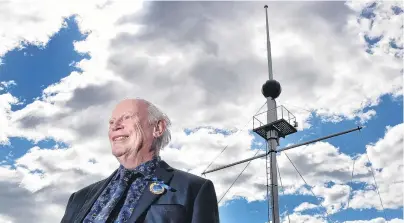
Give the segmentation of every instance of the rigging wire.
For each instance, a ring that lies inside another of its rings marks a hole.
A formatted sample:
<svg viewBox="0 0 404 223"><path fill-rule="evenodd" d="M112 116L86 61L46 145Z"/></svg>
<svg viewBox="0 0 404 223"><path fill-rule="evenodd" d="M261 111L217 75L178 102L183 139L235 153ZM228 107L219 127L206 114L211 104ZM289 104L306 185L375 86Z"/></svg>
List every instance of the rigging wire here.
<svg viewBox="0 0 404 223"><path fill-rule="evenodd" d="M352 186L354 172L354 168L356 159L354 157L353 162L351 177L350 183ZM350 200L351 193L352 189L352 188L351 186L349 192L348 196L347 207L344 209L348 209L349 208Z"/></svg>
<svg viewBox="0 0 404 223"><path fill-rule="evenodd" d="M386 219L387 221L385 209L383 203L378 187L378 185L374 174L373 165L368 155L368 153L366 149L365 153L369 162L370 171L372 174L373 179L375 184L377 194L378 194L382 209L385 221ZM359 130L360 137L362 138L361 130L360 132Z"/></svg>
<svg viewBox="0 0 404 223"><path fill-rule="evenodd" d="M289 106L291 106L299 109L302 110L312 113L315 112L315 109L311 109L311 110L303 108L299 106L294 105L287 103L284 102L279 104L285 104ZM321 107L320 109L322 109Z"/></svg>
<svg viewBox="0 0 404 223"><path fill-rule="evenodd" d="M294 105L286 102L282 102L282 104L283 104L297 108L301 110L303 110L311 113L315 112L319 110L326 110L325 108L321 107L320 107L316 109L309 109ZM363 107L363 103L366 101L362 100L361 103L361 107ZM307 104L303 105L306 106L307 106ZM279 102L281 101L279 100L278 100Z"/></svg>
<svg viewBox="0 0 404 223"><path fill-rule="evenodd" d="M309 190L310 190L314 197L317 197L314 193L312 189L311 188L311 187L305 180L300 172L289 157L286 153L287 152L284 152L285 156L286 156L293 166L304 182L305 184L309 186ZM326 218L330 219L327 209L321 204L321 201L319 205L323 208L324 208L326 214Z"/></svg>
<svg viewBox="0 0 404 223"><path fill-rule="evenodd" d="M374 181L376 189L377 192L379 197L383 212L383 213L385 220L387 220L385 211L381 196L378 188L377 181L376 181L373 169L372 164L369 158L367 151L366 150L366 155L370 164L370 167L371 171Z"/></svg>
<svg viewBox="0 0 404 223"><path fill-rule="evenodd" d="M228 145L226 145L221 151L212 161L206 168L203 172L206 172L209 168L223 152L227 149ZM254 118L251 118L244 126L242 129L237 131L234 135L236 136L241 132L245 130L245 129L251 121ZM267 102L265 102L256 113L254 116L260 112L262 108L266 105Z"/></svg>
<svg viewBox="0 0 404 223"><path fill-rule="evenodd" d="M352 185L353 181L354 171L355 164L357 157L354 156L353 159L352 171L351 176L350 185ZM345 209L348 209L350 204L350 198L352 191L353 191L352 186L350 186L350 188L347 200L347 205ZM355 125L359 126L358 119L356 122L355 120ZM361 105L361 107L363 103L362 101Z"/></svg>
<svg viewBox="0 0 404 223"><path fill-rule="evenodd" d="M222 196L218 202L218 205L221 201L229 191L231 188L235 183L241 175L246 169L248 167L252 160L250 160L244 168L233 182L228 189ZM262 148L258 149L254 156L256 156L258 153Z"/></svg>
<svg viewBox="0 0 404 223"><path fill-rule="evenodd" d="M279 178L282 190L283 195L285 195L284 188L282 181L281 174L280 175L279 165L277 165L278 175L279 173ZM288 222L290 223L289 213L287 211ZM285 210L287 208L285 203Z"/></svg>

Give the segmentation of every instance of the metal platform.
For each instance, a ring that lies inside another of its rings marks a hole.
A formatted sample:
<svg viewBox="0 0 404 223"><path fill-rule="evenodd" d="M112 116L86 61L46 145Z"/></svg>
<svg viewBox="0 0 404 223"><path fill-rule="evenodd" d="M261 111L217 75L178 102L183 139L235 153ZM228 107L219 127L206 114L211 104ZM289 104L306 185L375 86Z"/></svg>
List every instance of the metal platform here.
<svg viewBox="0 0 404 223"><path fill-rule="evenodd" d="M261 126L257 128L253 129L253 131L265 139L267 139L267 132L273 130L277 131L278 135L278 137L283 138L286 136L294 133L297 132L297 129L284 119L280 119L271 123Z"/></svg>
<svg viewBox="0 0 404 223"><path fill-rule="evenodd" d="M275 109L277 109L277 114L278 118L277 120L267 124L263 124L263 121L260 121L259 116L261 116L265 115L266 118L267 111L261 113L254 116L253 121L253 131L263 138L267 140L267 133L272 130L274 130L278 133L278 137L281 138L285 138L285 136L292 134L296 132L297 132L296 125L297 125L295 116L288 111L284 106L279 106Z"/></svg>

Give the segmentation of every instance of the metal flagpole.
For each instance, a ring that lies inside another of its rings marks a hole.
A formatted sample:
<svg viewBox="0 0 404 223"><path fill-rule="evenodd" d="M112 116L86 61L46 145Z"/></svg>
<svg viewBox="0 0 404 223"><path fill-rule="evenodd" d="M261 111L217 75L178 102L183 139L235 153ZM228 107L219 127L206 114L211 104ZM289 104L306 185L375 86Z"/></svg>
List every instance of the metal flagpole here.
<svg viewBox="0 0 404 223"><path fill-rule="evenodd" d="M278 140L279 140L277 132L275 130L271 130L267 132L268 149L270 158L270 171L269 175L271 180L270 182L271 206L271 214L273 223L279 223L280 221L279 216L278 187L277 172L277 168L276 149L278 145ZM276 103L275 98L280 95L268 95L267 100L267 109L268 107L267 116L267 124L271 123L277 120L277 114ZM271 53L271 46L270 42L269 31L267 5L265 5L266 19L267 50L268 69L269 77L269 81L273 80L272 66ZM279 91L280 94L280 88Z"/></svg>

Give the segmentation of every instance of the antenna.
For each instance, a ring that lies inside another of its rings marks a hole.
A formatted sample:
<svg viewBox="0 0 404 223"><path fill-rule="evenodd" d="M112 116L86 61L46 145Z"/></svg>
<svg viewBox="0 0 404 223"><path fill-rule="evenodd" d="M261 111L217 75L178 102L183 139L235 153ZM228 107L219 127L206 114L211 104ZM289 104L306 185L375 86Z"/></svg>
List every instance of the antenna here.
<svg viewBox="0 0 404 223"><path fill-rule="evenodd" d="M276 149L279 144L279 138L285 138L286 136L297 132L297 127L298 125L295 116L291 113L283 106L277 107L275 99L279 97L281 93L281 86L279 82L273 79L272 67L271 48L269 33L268 16L267 5L265 5L266 21L267 49L268 68L269 78L263 86L261 91L267 101L267 111L266 111L267 120L265 125L257 117L265 113L265 112L257 114L253 118L253 131L263 138L268 142L266 153L217 168L201 173L203 174L210 173L259 158L266 157L267 167L269 163L269 169L266 167L267 183L267 197L270 197L270 200L272 223L280 223L279 210L278 184L277 173L277 164L276 153L287 150L337 136L341 135L362 129L362 126L345 131L333 134L313 140L297 144L280 149ZM280 116L278 116L278 110L281 112Z"/></svg>
<svg viewBox="0 0 404 223"><path fill-rule="evenodd" d="M271 209L272 223L280 222L279 215L278 189L277 168L276 149L279 144L279 132L272 128L267 128L269 129L264 129L264 133L266 133L264 138L268 141L267 146L267 151L269 151L269 163L270 167L269 174L267 168L267 183L268 181L268 175L270 180L269 188L271 200ZM271 48L270 42L269 31L267 5L265 5L266 23L267 45L267 53L269 80L263 85L262 89L262 93L267 100L267 123L272 123L277 121L277 112L276 103L275 99L280 95L281 91L281 87L280 83L273 79L272 67ZM292 127L292 131L296 132L296 128ZM268 162L268 156L267 158L267 164ZM268 195L268 189L267 191L267 197Z"/></svg>

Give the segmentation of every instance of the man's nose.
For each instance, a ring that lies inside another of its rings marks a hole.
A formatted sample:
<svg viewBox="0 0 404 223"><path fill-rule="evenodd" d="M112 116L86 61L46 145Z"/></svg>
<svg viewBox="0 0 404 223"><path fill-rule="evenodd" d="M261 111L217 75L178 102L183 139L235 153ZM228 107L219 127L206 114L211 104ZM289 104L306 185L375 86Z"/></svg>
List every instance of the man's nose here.
<svg viewBox="0 0 404 223"><path fill-rule="evenodd" d="M112 127L112 131L116 131L122 129L123 129L123 124L122 126L120 122L117 122L113 124Z"/></svg>

